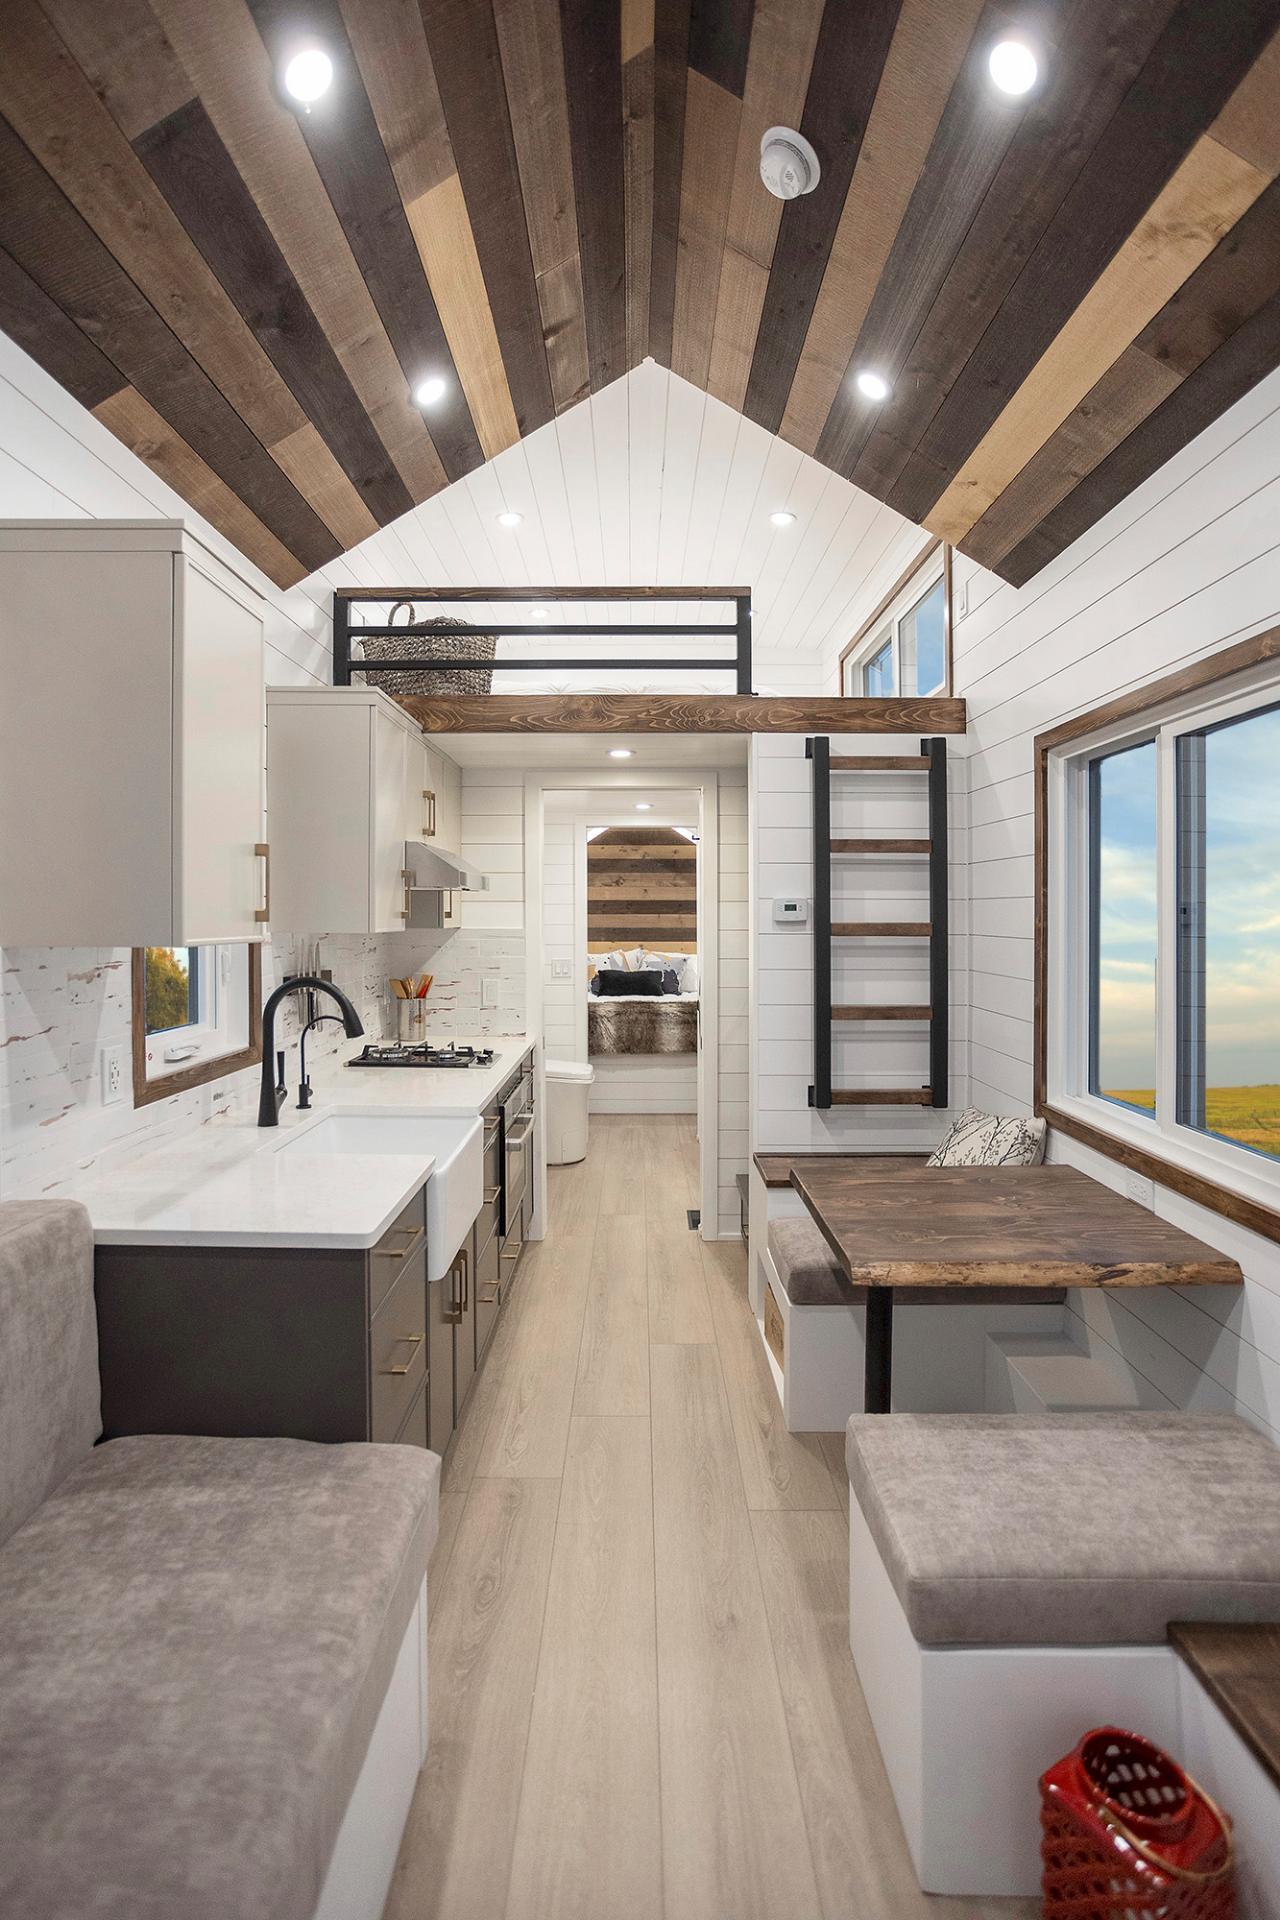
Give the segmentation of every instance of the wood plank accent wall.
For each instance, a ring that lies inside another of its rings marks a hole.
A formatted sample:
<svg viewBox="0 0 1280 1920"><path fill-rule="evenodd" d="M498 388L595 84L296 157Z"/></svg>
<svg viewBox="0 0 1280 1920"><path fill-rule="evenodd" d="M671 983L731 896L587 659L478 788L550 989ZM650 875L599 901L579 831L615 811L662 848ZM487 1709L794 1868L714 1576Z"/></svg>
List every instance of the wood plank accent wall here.
<svg viewBox="0 0 1280 1920"><path fill-rule="evenodd" d="M0 87L0 325L282 585L335 558L650 355L1013 582L1026 581L1280 361L1280 0L956 0L434 0L240 0L6 0ZM772 124L800 126L823 161L819 190L783 205L758 180L759 137ZM335 63L335 86L305 114L282 94L279 70L302 17ZM1013 25L1037 41L1041 79L1017 102L995 93L986 70L991 43ZM869 366L891 383L880 407L861 399L851 377ZM424 412L412 390L434 373L446 395Z"/></svg>
<svg viewBox="0 0 1280 1920"><path fill-rule="evenodd" d="M587 880L588 950L593 953L637 947L691 954L697 951L697 847L674 828L612 827L587 842Z"/></svg>

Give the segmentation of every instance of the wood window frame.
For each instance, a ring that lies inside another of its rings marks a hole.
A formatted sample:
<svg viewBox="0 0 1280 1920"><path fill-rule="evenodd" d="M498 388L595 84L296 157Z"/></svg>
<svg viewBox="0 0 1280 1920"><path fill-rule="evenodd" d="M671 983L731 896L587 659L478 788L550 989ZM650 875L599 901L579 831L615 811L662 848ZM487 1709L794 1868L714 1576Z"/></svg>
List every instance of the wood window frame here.
<svg viewBox="0 0 1280 1920"><path fill-rule="evenodd" d="M147 1078L146 985L145 948L131 949L132 1047L133 1102L135 1109L262 1063L262 1037L261 948L257 943L247 943L249 1022L248 1043L240 1049L199 1060L170 1074Z"/></svg>
<svg viewBox="0 0 1280 1920"><path fill-rule="evenodd" d="M1279 625L1064 722L1034 739L1034 894L1033 1021L1034 1111L1050 1125L1096 1152L1214 1212L1273 1241L1280 1241L1280 1211L1217 1179L1206 1176L1161 1153L1134 1144L1053 1104L1048 1097L1050 852L1049 789L1050 755L1057 749L1129 720L1158 719L1163 708L1196 692L1222 689L1231 679L1280 658Z"/></svg>
<svg viewBox="0 0 1280 1920"><path fill-rule="evenodd" d="M953 548L936 536L918 552L840 653L837 668L837 692L844 698L852 699L865 697L845 694L845 662L863 646L897 601L906 594L917 575L932 564L941 547L942 553L942 576L944 587L944 685L932 695L903 696L909 698L951 698L954 677L953 660Z"/></svg>

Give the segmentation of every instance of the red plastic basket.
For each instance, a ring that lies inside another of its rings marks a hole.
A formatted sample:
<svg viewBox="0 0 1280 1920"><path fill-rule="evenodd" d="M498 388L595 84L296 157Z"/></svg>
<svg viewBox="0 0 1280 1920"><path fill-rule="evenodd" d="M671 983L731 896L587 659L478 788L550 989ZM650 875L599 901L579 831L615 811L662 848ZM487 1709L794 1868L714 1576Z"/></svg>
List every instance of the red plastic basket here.
<svg viewBox="0 0 1280 1920"><path fill-rule="evenodd" d="M1233 1920L1235 1910L1232 1830L1230 1820L1169 1756L1140 1736L1110 1726L1087 1733L1074 1751L1041 1776L1043 1920Z"/></svg>

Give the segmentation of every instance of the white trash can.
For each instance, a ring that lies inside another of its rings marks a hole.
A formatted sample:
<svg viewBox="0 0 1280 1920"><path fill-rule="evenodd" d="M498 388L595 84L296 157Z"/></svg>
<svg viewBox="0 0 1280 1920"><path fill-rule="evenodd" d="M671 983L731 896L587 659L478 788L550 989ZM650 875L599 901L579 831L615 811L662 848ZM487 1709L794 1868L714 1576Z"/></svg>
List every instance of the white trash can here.
<svg viewBox="0 0 1280 1920"><path fill-rule="evenodd" d="M589 1063L546 1060L545 1065L547 1120L547 1159L549 1164L560 1165L579 1162L586 1157L588 1142L588 1109L590 1088L594 1080L594 1069Z"/></svg>

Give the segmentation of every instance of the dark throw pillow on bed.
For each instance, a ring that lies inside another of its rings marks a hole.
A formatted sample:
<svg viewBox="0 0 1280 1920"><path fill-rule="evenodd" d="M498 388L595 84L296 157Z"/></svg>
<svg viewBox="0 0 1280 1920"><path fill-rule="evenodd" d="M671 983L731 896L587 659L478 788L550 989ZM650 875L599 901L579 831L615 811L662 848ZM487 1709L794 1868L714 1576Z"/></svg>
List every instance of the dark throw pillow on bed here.
<svg viewBox="0 0 1280 1920"><path fill-rule="evenodd" d="M657 971L629 971L609 969L600 969L596 976L601 997L628 995L660 997L662 993L662 975Z"/></svg>
<svg viewBox="0 0 1280 1920"><path fill-rule="evenodd" d="M671 995L679 996L680 991L679 977L675 969L668 968L662 971L662 992L664 996Z"/></svg>

